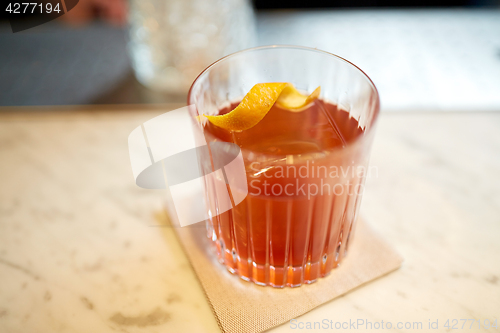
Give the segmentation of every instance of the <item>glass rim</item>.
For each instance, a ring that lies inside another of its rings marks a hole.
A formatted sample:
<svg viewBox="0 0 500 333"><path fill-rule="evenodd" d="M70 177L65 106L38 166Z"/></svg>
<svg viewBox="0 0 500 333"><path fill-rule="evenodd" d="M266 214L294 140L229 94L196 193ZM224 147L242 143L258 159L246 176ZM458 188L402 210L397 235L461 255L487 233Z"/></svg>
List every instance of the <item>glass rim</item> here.
<svg viewBox="0 0 500 333"><path fill-rule="evenodd" d="M320 152L307 153L303 154L293 154L293 156L302 157L317 155L319 153L328 153L328 155L332 153L345 151L345 149L350 148L357 145L367 137L374 131L375 124L378 118L380 111L380 98L378 90L371 78L359 67L350 61L333 53L318 49L304 46L281 44L275 44L271 45L259 46L238 51L225 56L219 59L208 66L196 77L191 85L187 95L187 103L189 106L193 88L202 76L218 64L228 59L240 55L238 54L262 50L279 49L294 49L318 53L332 57L345 63L353 67L362 74L365 79L367 80L374 92L375 97L374 114L370 123L370 126L364 134L356 137L352 140L348 141L344 147L336 147L325 149ZM282 155L271 154L259 152L248 149L241 148L241 152L246 151L261 156L277 157ZM195 115L192 115L194 121ZM216 137L211 134L211 136Z"/></svg>

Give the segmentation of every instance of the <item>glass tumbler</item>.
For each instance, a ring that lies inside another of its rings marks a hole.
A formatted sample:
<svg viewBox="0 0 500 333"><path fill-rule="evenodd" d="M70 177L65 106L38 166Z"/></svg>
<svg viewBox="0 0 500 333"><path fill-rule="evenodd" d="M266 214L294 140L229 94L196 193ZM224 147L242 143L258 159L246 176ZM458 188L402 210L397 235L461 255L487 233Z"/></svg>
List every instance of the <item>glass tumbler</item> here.
<svg viewBox="0 0 500 333"><path fill-rule="evenodd" d="M137 79L146 86L154 90L177 94L185 94L198 73L211 63L225 55L253 46L255 41L255 33L254 14L249 0L130 0L130 36L129 49L133 66Z"/></svg>
<svg viewBox="0 0 500 333"><path fill-rule="evenodd" d="M356 224L365 179L370 170L368 166L369 154L379 109L379 96L374 84L367 75L349 61L332 54L315 49L292 46L269 46L244 50L221 59L204 70L192 84L188 97L188 104L196 106L192 109L193 119L201 114L216 115L223 109L234 106L256 83L273 82L290 82L298 89L309 93L321 85L320 100L341 110L338 117L330 117L328 125L312 118L298 124L284 120L269 129L271 146L280 136L274 133L294 133L316 139L333 128L344 141L343 145L312 152L301 152L299 146L294 154L267 153L242 146L241 150L245 167L248 195L230 210L220 213L215 192L216 184L205 182L205 195L209 219L206 221L207 235L213 241L219 261L231 272L246 280L261 285L297 287L305 283L311 283L329 274L347 254ZM207 143L233 140L216 135L206 124L202 126ZM277 170L292 170L278 178ZM267 193L264 187L266 181L271 192ZM355 128L348 130L348 124L355 123ZM356 137L347 131L359 131ZM274 117L271 110L266 117ZM243 135L235 132L233 138Z"/></svg>

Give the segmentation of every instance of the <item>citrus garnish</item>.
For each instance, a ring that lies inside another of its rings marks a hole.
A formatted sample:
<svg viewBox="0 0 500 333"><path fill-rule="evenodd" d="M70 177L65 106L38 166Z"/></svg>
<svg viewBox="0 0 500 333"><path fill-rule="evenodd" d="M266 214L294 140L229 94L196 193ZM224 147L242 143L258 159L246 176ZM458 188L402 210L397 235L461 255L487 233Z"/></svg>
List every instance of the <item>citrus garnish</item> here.
<svg viewBox="0 0 500 333"><path fill-rule="evenodd" d="M308 105L319 97L321 90L319 86L308 96L302 94L291 84L287 84L287 85L280 95L277 101L278 106L291 111L300 111L304 109Z"/></svg>
<svg viewBox="0 0 500 333"><path fill-rule="evenodd" d="M226 114L215 116L203 115L213 124L224 129L231 131L241 131L246 130L254 126L261 121L275 103L282 108L295 112L301 111L310 103L319 97L320 93L320 87L316 88L308 97L302 94L290 83L260 83L253 86L236 108Z"/></svg>

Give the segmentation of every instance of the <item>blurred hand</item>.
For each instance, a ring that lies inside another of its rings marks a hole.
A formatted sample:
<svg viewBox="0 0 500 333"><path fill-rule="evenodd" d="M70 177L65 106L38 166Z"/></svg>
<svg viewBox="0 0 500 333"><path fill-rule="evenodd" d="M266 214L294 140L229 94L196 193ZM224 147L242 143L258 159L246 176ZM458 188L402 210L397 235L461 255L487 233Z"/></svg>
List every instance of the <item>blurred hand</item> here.
<svg viewBox="0 0 500 333"><path fill-rule="evenodd" d="M80 0L78 4L70 11L61 17L60 19L68 24L77 25L81 25L89 22L97 18L99 18L107 22L117 26L122 26L126 24L127 20L128 8L126 0Z"/></svg>

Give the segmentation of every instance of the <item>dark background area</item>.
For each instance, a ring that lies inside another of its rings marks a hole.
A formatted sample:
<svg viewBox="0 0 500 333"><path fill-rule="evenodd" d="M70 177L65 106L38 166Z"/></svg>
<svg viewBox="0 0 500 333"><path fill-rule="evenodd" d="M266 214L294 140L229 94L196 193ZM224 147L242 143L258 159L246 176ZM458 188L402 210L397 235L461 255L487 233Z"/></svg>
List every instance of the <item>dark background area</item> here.
<svg viewBox="0 0 500 333"><path fill-rule="evenodd" d="M403 1L387 0L310 0L306 1L300 0L252 0L257 9L269 9L292 8L296 9L303 8L312 8L316 9L321 8L359 8L368 7L370 8L381 7L385 8L390 7L472 7L495 6L500 4L500 0L407 0Z"/></svg>
<svg viewBox="0 0 500 333"><path fill-rule="evenodd" d="M407 0L403 1L389 0L299 0L250 0L253 4L254 8L258 10L275 9L301 9L356 8L436 8L459 7L495 7L500 6L500 0ZM0 9L0 20L6 20L9 18L3 8ZM56 0L45 0L48 2L60 2ZM7 2L3 2L1 6L3 7L7 6ZM76 5L75 0L71 0L72 5ZM70 0L66 0L67 5ZM16 15L18 18L22 15Z"/></svg>
<svg viewBox="0 0 500 333"><path fill-rule="evenodd" d="M451 104L446 91L437 93L438 88L455 85L459 87L477 87L486 98L475 98L474 105L479 109L489 109L500 105L500 100L483 91L488 89L498 91L500 72L500 41L498 33L499 10L490 7L500 6L500 0L449 0L396 2L391 0L311 0L307 1L287 0L252 0L256 9L258 45L283 44L295 44L319 48L338 54L365 68L376 79L382 92L388 92L385 101L386 108L399 109L405 106L434 109L441 107L456 108L459 102ZM140 84L135 77L128 54L128 32L126 24L118 26L97 18L83 24L73 25L58 19L28 30L13 34L8 21L0 19L0 106L116 104L131 104L185 102L186 94L171 94L151 90ZM463 88L459 96L468 96L467 89ZM421 96L415 101L415 91L421 92ZM4 14L4 7L2 2L0 15ZM81 5L90 0L79 0Z"/></svg>

